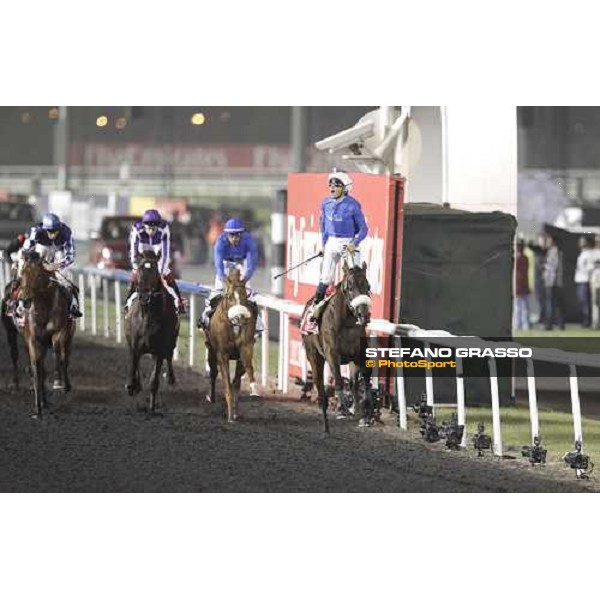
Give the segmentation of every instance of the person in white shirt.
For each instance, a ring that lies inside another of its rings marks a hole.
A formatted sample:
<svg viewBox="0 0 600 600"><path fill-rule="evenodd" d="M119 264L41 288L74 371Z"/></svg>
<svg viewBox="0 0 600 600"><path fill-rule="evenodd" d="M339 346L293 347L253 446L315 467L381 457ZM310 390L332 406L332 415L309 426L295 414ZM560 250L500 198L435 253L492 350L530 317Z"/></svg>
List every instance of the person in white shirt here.
<svg viewBox="0 0 600 600"><path fill-rule="evenodd" d="M582 236L579 240L580 253L577 260L574 279L576 286L576 291L580 317L582 326L587 328L591 326L591 296L590 279L594 266L597 257L594 248L594 240Z"/></svg>

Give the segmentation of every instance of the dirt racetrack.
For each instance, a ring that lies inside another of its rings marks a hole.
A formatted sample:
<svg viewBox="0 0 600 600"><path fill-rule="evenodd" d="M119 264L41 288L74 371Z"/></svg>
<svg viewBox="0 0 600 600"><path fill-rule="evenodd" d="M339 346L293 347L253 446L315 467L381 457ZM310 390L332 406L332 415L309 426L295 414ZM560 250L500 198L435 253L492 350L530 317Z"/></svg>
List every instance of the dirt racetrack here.
<svg viewBox="0 0 600 600"><path fill-rule="evenodd" d="M324 436L316 406L292 400L276 401L266 393L262 400L241 399L239 410L240 422L230 425L221 417L221 404L211 406L204 401L206 379L181 367L177 369L178 382L174 388L162 386L160 416L151 416L142 410L146 393L132 399L124 392L127 358L126 348L77 335L70 373L74 390L67 398L55 394L51 399L51 410L40 420L31 419L34 399L25 374L20 393L9 388L10 370L4 331L0 332L0 492L565 492L598 491L598 483L576 481L571 471L559 465L533 469L523 461L508 461L490 456L478 459L471 450L448 451L440 444L432 446L420 441L416 432L402 433L395 427L395 415L384 414L384 424L363 431L352 421L332 421L332 434Z"/></svg>

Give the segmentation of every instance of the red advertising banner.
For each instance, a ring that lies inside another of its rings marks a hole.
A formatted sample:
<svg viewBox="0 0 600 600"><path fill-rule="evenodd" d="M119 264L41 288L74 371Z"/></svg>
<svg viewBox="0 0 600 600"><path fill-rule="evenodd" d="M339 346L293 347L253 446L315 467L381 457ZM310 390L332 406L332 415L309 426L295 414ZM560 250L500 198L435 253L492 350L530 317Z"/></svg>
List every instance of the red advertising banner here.
<svg viewBox="0 0 600 600"><path fill-rule="evenodd" d="M350 173L354 185L350 194L360 202L369 228L367 238L360 244L361 260L367 263L367 276L370 283L372 295L372 318L396 320L400 295L400 281L403 222L403 179L393 177L361 173ZM304 173L288 175L286 270L321 251L320 212L323 199L328 196L327 173ZM284 298L304 305L314 293L320 276L321 260L317 259L287 274L284 286ZM304 354L297 322L292 321L290 327L290 375L300 375L304 359ZM336 281L341 280L341 263L336 274Z"/></svg>

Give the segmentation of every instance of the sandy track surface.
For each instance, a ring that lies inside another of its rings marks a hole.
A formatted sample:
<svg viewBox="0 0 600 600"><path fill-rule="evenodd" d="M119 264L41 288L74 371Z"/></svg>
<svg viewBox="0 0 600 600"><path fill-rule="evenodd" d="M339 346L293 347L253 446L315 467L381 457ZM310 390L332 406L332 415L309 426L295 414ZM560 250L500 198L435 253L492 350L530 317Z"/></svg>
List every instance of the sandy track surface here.
<svg viewBox="0 0 600 600"><path fill-rule="evenodd" d="M10 372L4 331L0 335L0 492L423 492L579 492L600 490L596 482L576 482L573 473L559 465L533 469L521 460L508 461L493 457L477 458L472 450L448 451L441 445L430 446L420 440L414 426L410 433L401 433L395 426L395 415L385 414L383 424L363 431L353 421L332 421L332 434L324 435L316 406L267 394L259 401L243 397L239 406L240 422L228 425L222 417L222 404L211 405L204 402L207 380L195 373L178 367L176 387L161 386L159 417L145 413L146 392L133 399L124 392L127 358L125 347L96 342L80 335L76 339L71 372L74 391L68 396L53 394L50 411L41 420L32 419L33 397L25 375L21 392L9 388ZM149 362L145 363L145 376L149 371Z"/></svg>

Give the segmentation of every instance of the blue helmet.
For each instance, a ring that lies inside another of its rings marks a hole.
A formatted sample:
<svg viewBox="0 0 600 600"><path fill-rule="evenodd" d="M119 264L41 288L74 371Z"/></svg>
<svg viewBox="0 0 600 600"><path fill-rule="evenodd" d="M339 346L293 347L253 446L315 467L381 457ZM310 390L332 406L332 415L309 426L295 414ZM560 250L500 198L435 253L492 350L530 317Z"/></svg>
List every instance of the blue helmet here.
<svg viewBox="0 0 600 600"><path fill-rule="evenodd" d="M59 229L61 222L58 216L52 213L48 213L43 217L42 224L42 230L48 230L53 231Z"/></svg>
<svg viewBox="0 0 600 600"><path fill-rule="evenodd" d="M159 223L162 219L160 213L155 209L146 210L142 218L142 223Z"/></svg>
<svg viewBox="0 0 600 600"><path fill-rule="evenodd" d="M224 229L225 233L242 233L245 229L243 222L239 219L232 218L227 221Z"/></svg>

